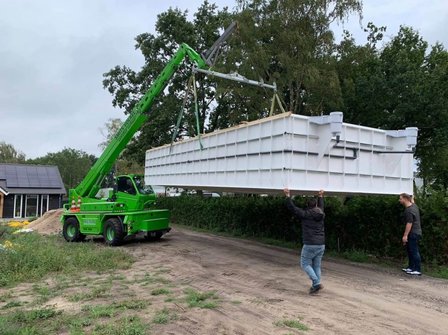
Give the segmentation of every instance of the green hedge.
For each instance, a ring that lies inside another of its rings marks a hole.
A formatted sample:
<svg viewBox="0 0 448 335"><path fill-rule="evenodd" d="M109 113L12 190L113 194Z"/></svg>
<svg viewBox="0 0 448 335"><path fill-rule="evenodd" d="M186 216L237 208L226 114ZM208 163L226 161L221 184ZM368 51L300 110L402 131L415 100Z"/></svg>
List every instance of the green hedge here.
<svg viewBox="0 0 448 335"><path fill-rule="evenodd" d="M294 219L286 208L283 197L267 197L249 196L210 198L189 196L158 198L158 208L167 208L171 210L172 222L218 232L224 232L239 236L276 239L291 242L301 242L301 227L299 222ZM356 250L382 257L389 257L403 259L406 255L401 239L404 227L402 218L403 208L399 203L397 196L358 196L349 198L326 197L326 236L328 249L342 252ZM422 216L423 238L421 244L421 252L424 261L436 264L448 264L448 198L441 194L436 194L418 201ZM304 207L306 199L298 196L295 200L297 205Z"/></svg>

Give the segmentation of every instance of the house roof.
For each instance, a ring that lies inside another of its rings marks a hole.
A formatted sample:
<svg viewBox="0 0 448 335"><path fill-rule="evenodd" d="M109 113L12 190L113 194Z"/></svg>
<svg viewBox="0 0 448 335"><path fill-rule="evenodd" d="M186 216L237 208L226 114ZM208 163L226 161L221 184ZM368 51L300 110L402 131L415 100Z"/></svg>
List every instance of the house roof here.
<svg viewBox="0 0 448 335"><path fill-rule="evenodd" d="M2 194L7 195L10 193L7 190L6 192L7 187L6 186L6 182L5 180L1 180L0 178L0 193L4 193Z"/></svg>
<svg viewBox="0 0 448 335"><path fill-rule="evenodd" d="M0 163L0 186L2 193L23 194L65 194L66 192L57 166L36 165L16 164L10 164Z"/></svg>

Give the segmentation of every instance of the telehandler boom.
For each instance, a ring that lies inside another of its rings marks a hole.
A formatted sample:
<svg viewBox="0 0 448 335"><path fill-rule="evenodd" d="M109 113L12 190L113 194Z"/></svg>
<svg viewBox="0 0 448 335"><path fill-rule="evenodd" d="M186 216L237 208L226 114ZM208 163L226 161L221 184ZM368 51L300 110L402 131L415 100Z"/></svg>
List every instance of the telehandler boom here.
<svg viewBox="0 0 448 335"><path fill-rule="evenodd" d="M143 176L137 175L123 175L116 178L117 187L104 198L98 198L97 195L104 179L110 171L119 155L133 136L147 120L155 100L160 95L175 72L187 56L196 68L203 69L208 66L205 60L194 50L186 44L182 44L146 93L133 109L128 117L116 135L79 185L75 188L69 190L69 203L65 205L61 221L63 225L63 237L70 242L82 241L86 235L103 235L107 245L119 245L126 236L135 234L139 232L145 232L147 237L157 239L169 230L169 210L158 210L153 208L156 196L151 187L145 186Z"/></svg>

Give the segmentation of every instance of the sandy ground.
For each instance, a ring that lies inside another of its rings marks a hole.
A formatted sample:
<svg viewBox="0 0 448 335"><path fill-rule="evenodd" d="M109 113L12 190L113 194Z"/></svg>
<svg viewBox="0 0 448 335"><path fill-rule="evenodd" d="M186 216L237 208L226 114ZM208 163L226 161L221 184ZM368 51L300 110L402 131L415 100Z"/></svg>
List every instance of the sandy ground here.
<svg viewBox="0 0 448 335"><path fill-rule="evenodd" d="M134 255L137 260L129 270L124 270L119 273L127 278L136 278L161 267L166 269L167 279L177 286L189 286L201 291L216 291L221 300L217 309L184 308L178 305L180 317L175 321L161 327L155 332L159 334L276 334L280 335L293 334L430 334L439 335L448 334L448 281L425 276L414 278L402 273L400 269L386 269L371 265L357 264L323 257L323 278L324 290L317 295L311 296L307 293L311 282L299 267L298 252L243 240L190 231L179 227L174 227L172 231L158 242L142 243L137 239L120 247ZM59 214L56 210L33 223L32 228L42 233L52 233L60 231ZM302 331L276 325L280 320L299 320L310 329ZM151 297L147 287L135 286L132 293L140 298Z"/></svg>
<svg viewBox="0 0 448 335"><path fill-rule="evenodd" d="M214 310L188 310L182 318L164 328L163 334L376 334L448 334L448 281L427 277L411 278L397 269L383 269L375 266L354 264L324 258L323 269L323 282L325 289L314 297L307 293L310 283L307 277L298 267L298 256L296 252L247 241L194 232L176 227L158 243L131 243L123 247L135 255L138 260L132 269L149 269L162 263L170 270L171 280L184 282L200 290L216 290L225 301L233 301L239 304L224 304ZM305 332L275 326L275 322L284 319L299 320L311 329Z"/></svg>
<svg viewBox="0 0 448 335"><path fill-rule="evenodd" d="M54 209L56 210L51 210L47 212L41 217L33 221L26 227L34 230L38 232L43 235L56 234L62 231L62 224L59 220L64 210L60 209Z"/></svg>

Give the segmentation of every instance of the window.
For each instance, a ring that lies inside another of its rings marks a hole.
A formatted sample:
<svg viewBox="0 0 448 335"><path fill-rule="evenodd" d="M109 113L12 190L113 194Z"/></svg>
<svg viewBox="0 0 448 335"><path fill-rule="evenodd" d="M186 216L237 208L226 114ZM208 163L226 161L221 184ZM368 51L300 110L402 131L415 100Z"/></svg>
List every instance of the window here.
<svg viewBox="0 0 448 335"><path fill-rule="evenodd" d="M117 190L121 192L123 192L134 195L136 194L136 191L134 186L130 178L126 176L121 176L123 177L118 177L117 182Z"/></svg>
<svg viewBox="0 0 448 335"><path fill-rule="evenodd" d="M145 195L154 194L154 192L151 186L145 184L143 177L138 175L133 177L134 181L134 182L138 189L139 193Z"/></svg>
<svg viewBox="0 0 448 335"><path fill-rule="evenodd" d="M23 199L23 195L14 195L14 218L21 218L22 216L22 209Z"/></svg>
<svg viewBox="0 0 448 335"><path fill-rule="evenodd" d="M49 210L49 195L41 195L40 210L40 215L42 215Z"/></svg>
<svg viewBox="0 0 448 335"><path fill-rule="evenodd" d="M38 202L38 195L26 195L25 212L25 217L33 217L37 216Z"/></svg>

